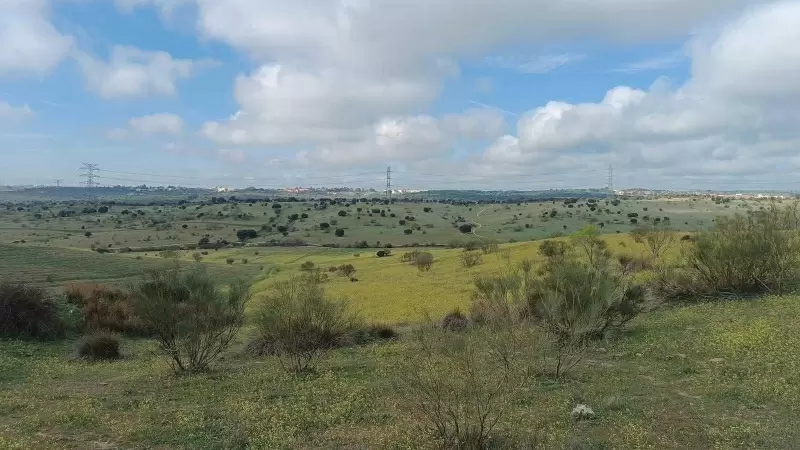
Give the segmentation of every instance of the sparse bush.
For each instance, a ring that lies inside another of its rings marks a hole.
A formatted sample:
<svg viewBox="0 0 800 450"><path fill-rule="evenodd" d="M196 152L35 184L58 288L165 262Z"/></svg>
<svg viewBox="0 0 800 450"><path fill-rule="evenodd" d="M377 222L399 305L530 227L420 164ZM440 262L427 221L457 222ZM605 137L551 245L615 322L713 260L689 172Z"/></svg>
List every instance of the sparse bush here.
<svg viewBox="0 0 800 450"><path fill-rule="evenodd" d="M351 264L341 264L337 269L337 273L341 276L350 278L351 276L355 274L356 270L356 268Z"/></svg>
<svg viewBox="0 0 800 450"><path fill-rule="evenodd" d="M226 259L226 263L229 265L232 265L235 261L235 259L231 257L230 257Z"/></svg>
<svg viewBox="0 0 800 450"><path fill-rule="evenodd" d="M300 269L305 272L309 272L315 268L315 264L311 261L306 261L300 265Z"/></svg>
<svg viewBox="0 0 800 450"><path fill-rule="evenodd" d="M301 373L313 370L317 362L326 350L339 346L345 341L351 338L358 325L358 318L348 311L346 302L333 300L328 297L320 283L308 282L308 279L295 277L287 281L276 283L274 288L259 307L255 321L261 342L267 343L281 359L285 369L293 373Z"/></svg>
<svg viewBox="0 0 800 450"><path fill-rule="evenodd" d="M47 294L44 290L23 284L16 284L5 282L0 282L0 337L13 338L25 338L46 339L60 337L65 332L65 326L61 312L58 306Z"/></svg>
<svg viewBox="0 0 800 450"><path fill-rule="evenodd" d="M199 252L194 252L192 255L193 260L196 262L201 262L203 258L202 254Z"/></svg>
<svg viewBox="0 0 800 450"><path fill-rule="evenodd" d="M136 335L146 335L147 331L135 313L130 294L125 290L97 283L72 283L65 288L64 293L67 303L76 307L81 311L83 318L83 328L92 331L99 331L103 330Z"/></svg>
<svg viewBox="0 0 800 450"><path fill-rule="evenodd" d="M214 283L203 268L196 267L184 272L177 266L173 269L148 272L142 281L131 287L135 312L147 329L152 331L161 351L169 357L172 368L177 372L193 373L207 370L229 346L243 324L245 306L250 297L249 286L243 283L232 283L224 290Z"/></svg>
<svg viewBox="0 0 800 450"><path fill-rule="evenodd" d="M120 339L114 334L108 331L96 331L81 338L76 344L76 356L86 359L95 361L120 359L122 355L120 349Z"/></svg>
<svg viewBox="0 0 800 450"><path fill-rule="evenodd" d="M400 372L403 397L401 406L421 424L421 432L435 440L437 447L449 449L485 449L497 446L492 442L497 433L495 429L519 393L527 384L531 373L529 360L525 357L535 353L529 349L532 340L519 337L525 330L506 329L499 332L478 328L462 333L454 333L431 327L419 329L415 334Z"/></svg>
<svg viewBox="0 0 800 450"><path fill-rule="evenodd" d="M499 247L497 243L498 242L491 241L487 241L482 243L480 247L483 254L486 255L491 253L495 253L498 251Z"/></svg>
<svg viewBox="0 0 800 450"><path fill-rule="evenodd" d="M482 263L482 259L481 254L471 251L465 251L460 254L460 259L462 267L469 268L476 266Z"/></svg>
<svg viewBox="0 0 800 450"><path fill-rule="evenodd" d="M468 318L459 310L457 309L447 314L441 321L441 326L442 330L458 332L466 329L469 323Z"/></svg>
<svg viewBox="0 0 800 450"><path fill-rule="evenodd" d="M414 250L410 252L406 252L401 255L400 260L402 262L407 262L409 263L414 262L418 254L420 253L419 250Z"/></svg>

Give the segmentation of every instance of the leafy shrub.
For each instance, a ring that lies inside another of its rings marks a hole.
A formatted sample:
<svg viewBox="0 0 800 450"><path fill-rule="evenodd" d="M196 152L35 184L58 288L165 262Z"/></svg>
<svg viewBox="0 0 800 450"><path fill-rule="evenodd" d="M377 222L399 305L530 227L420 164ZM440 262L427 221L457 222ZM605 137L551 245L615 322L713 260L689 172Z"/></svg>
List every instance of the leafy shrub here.
<svg viewBox="0 0 800 450"><path fill-rule="evenodd" d="M236 234L238 239L243 242L250 239L255 239L258 235L256 230L248 229L241 229L236 232Z"/></svg>
<svg viewBox="0 0 800 450"><path fill-rule="evenodd" d="M497 242L491 241L485 241L487 242L483 242L480 246L481 250L484 255L497 252L499 248Z"/></svg>
<svg viewBox="0 0 800 450"><path fill-rule="evenodd" d="M467 234L472 232L472 230L473 226L470 224L463 224L458 227L458 228L461 233Z"/></svg>
<svg viewBox="0 0 800 450"><path fill-rule="evenodd" d="M481 264L482 260L481 254L475 252L469 251L465 251L460 254L461 265L466 268L470 268Z"/></svg>
<svg viewBox="0 0 800 450"><path fill-rule="evenodd" d="M77 342L76 349L76 353L79 357L91 360L113 360L121 358L120 341L116 335L107 331L96 331L83 337Z"/></svg>
<svg viewBox="0 0 800 450"><path fill-rule="evenodd" d="M308 278L295 277L287 281L276 283L273 289L259 306L255 321L260 341L273 349L274 353L280 356L282 364L287 371L294 373L300 373L313 370L317 361L327 350L338 346L351 337L358 324L358 319L348 311L346 302L333 300L326 295L321 283L309 282Z"/></svg>
<svg viewBox="0 0 800 450"><path fill-rule="evenodd" d="M347 277L349 278L356 273L356 268L351 264L343 264L337 267L337 273L341 276Z"/></svg>
<svg viewBox="0 0 800 450"><path fill-rule="evenodd" d="M411 229L405 229L404 232L404 234L409 235L413 233L413 230Z"/></svg>
<svg viewBox="0 0 800 450"><path fill-rule="evenodd" d="M193 260L197 262L201 262L203 258L201 253L199 252L194 252L192 255Z"/></svg>
<svg viewBox="0 0 800 450"><path fill-rule="evenodd" d="M300 265L300 269L305 272L311 271L315 268L315 264L311 261L306 261Z"/></svg>
<svg viewBox="0 0 800 450"><path fill-rule="evenodd" d="M468 318L459 310L457 309L447 314L442 320L441 323L441 329L448 331L462 331L467 328L469 322Z"/></svg>
<svg viewBox="0 0 800 450"><path fill-rule="evenodd" d="M62 336L65 330L65 326L59 307L47 294L44 290L23 284L16 284L5 282L0 282L0 336L11 338L25 338L48 339Z"/></svg>
<svg viewBox="0 0 800 450"><path fill-rule="evenodd" d="M344 236L345 232L343 231L345 230L340 228L335 230L335 236L340 237Z"/></svg>
<svg viewBox="0 0 800 450"><path fill-rule="evenodd" d="M132 294L135 311L147 329L152 331L161 351L169 357L174 371L192 373L206 370L227 349L238 332L244 320L244 308L250 297L248 285L241 283L229 284L225 290L215 284L202 267L195 267L188 271L183 271L177 266L173 269L148 272L142 281L132 287Z"/></svg>
<svg viewBox="0 0 800 450"><path fill-rule="evenodd" d="M378 250L380 251L376 252L376 256L380 258L387 256L386 252L383 250Z"/></svg>
<svg viewBox="0 0 800 450"><path fill-rule="evenodd" d="M81 310L84 320L84 329L95 331L103 330L136 335L146 335L147 331L135 313L130 294L125 290L97 283L74 283L67 286L64 291L66 302Z"/></svg>
<svg viewBox="0 0 800 450"><path fill-rule="evenodd" d="M431 268L434 261L434 258L432 254L428 252L418 252L415 256L412 264L417 267L420 272L426 271L430 271Z"/></svg>
<svg viewBox="0 0 800 450"><path fill-rule="evenodd" d="M697 234L694 242L685 249L684 262L690 271L690 275L705 288L713 292L739 295L762 292L784 292L796 286L800 269L800 221L796 204L782 209L773 203L769 208L746 216L738 215L728 218L719 218L712 229Z"/></svg>
<svg viewBox="0 0 800 450"><path fill-rule="evenodd" d="M550 240L546 240L541 242L539 246L538 251L541 255L548 259L561 258L565 257L569 251L569 247L567 243L562 241Z"/></svg>
<svg viewBox="0 0 800 450"><path fill-rule="evenodd" d="M417 256L420 252L419 250L414 250L412 251L403 253L400 258L400 261L409 263L414 262Z"/></svg>
<svg viewBox="0 0 800 450"><path fill-rule="evenodd" d="M229 265L232 265L235 261L235 259L231 257L230 257L226 259L226 263Z"/></svg>

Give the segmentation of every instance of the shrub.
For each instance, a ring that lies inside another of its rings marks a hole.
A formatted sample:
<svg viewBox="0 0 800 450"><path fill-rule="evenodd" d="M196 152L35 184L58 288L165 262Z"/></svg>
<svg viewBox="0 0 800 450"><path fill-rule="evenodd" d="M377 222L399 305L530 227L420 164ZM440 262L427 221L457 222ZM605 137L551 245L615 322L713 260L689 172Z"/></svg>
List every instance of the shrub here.
<svg viewBox="0 0 800 450"><path fill-rule="evenodd" d="M470 268L481 264L482 260L481 254L475 252L469 251L463 251L460 256L461 265L466 268Z"/></svg>
<svg viewBox="0 0 800 450"><path fill-rule="evenodd" d="M526 348L531 340L520 338L518 331L511 329L495 332L478 328L464 333L452 333L430 327L416 331L399 373L402 393L401 407L420 424L420 432L434 439L438 448L471 449L502 448L491 441L496 433L495 428L511 406L515 397L525 388L532 372L526 356L536 353Z"/></svg>
<svg viewBox="0 0 800 450"><path fill-rule="evenodd" d="M610 328L620 328L643 310L644 292L639 286L629 287L627 280L613 273L607 265L590 265L570 259L551 262L544 276L530 284L530 290L526 295L528 302L528 314L538 322L550 337L555 349L555 376L560 377L582 359L584 349L589 341L601 338Z"/></svg>
<svg viewBox="0 0 800 450"><path fill-rule="evenodd" d="M356 268L351 264L341 264L337 269L337 273L341 276L347 277L349 278L356 273Z"/></svg>
<svg viewBox="0 0 800 450"><path fill-rule="evenodd" d="M22 284L16 284L5 282L0 282L0 336L11 338L28 338L45 339L59 337L64 333L65 327L58 305L50 298L44 290Z"/></svg>
<svg viewBox="0 0 800 450"><path fill-rule="evenodd" d="M257 232L256 230L248 229L241 229L236 232L236 234L238 239L243 242L249 239L253 239L257 237Z"/></svg>
<svg viewBox="0 0 800 450"><path fill-rule="evenodd" d="M434 258L432 254L428 252L418 252L415 256L412 264L417 267L420 272L426 271L430 271L431 268L434 261Z"/></svg>
<svg viewBox="0 0 800 450"><path fill-rule="evenodd" d="M599 229L591 225L587 225L574 235L570 237L571 243L582 251L590 265L595 265L607 259L610 255L607 249L607 243L601 239Z"/></svg>
<svg viewBox="0 0 800 450"><path fill-rule="evenodd" d="M719 218L713 229L697 234L694 242L685 248L684 259L685 266L689 268L691 277L713 292L738 295L762 292L784 292L796 285L800 268L800 231L797 204L781 209L773 203L769 209L746 216L738 215L728 218Z"/></svg>
<svg viewBox="0 0 800 450"><path fill-rule="evenodd" d="M226 263L229 265L232 265L234 263L235 259L231 257L230 257L226 259Z"/></svg>
<svg viewBox="0 0 800 450"><path fill-rule="evenodd" d="M145 275L144 279L132 288L135 311L146 327L152 331L161 351L169 357L172 368L177 372L198 372L206 370L228 348L243 323L245 306L250 297L248 285L241 283L229 284L225 290L215 284L202 267L195 267L188 271L181 271L179 266L168 270L152 271Z"/></svg>
<svg viewBox="0 0 800 450"><path fill-rule="evenodd" d="M538 251L541 255L548 259L561 258L565 257L569 251L569 247L567 243L562 241L546 240L541 242L539 246Z"/></svg>
<svg viewBox="0 0 800 450"><path fill-rule="evenodd" d="M386 252L383 250L378 250L380 251L376 252L376 256L380 258L383 257L387 256Z"/></svg>
<svg viewBox="0 0 800 450"><path fill-rule="evenodd" d="M248 264L249 260L246 258L242 258L241 261L242 264Z"/></svg>
<svg viewBox="0 0 800 450"><path fill-rule="evenodd" d="M197 262L201 262L203 258L201 253L199 252L195 252L192 254L192 258Z"/></svg>
<svg viewBox="0 0 800 450"><path fill-rule="evenodd" d="M418 254L420 253L419 250L414 250L410 252L406 252L401 255L400 260L402 262L407 262L409 263L414 262Z"/></svg>
<svg viewBox="0 0 800 450"><path fill-rule="evenodd" d="M470 224L463 224L458 227L458 228L461 233L467 234L472 232L472 227L474 227Z"/></svg>
<svg viewBox="0 0 800 450"><path fill-rule="evenodd" d="M127 291L97 283L74 283L67 286L64 291L67 303L79 308L83 317L83 328L92 331L98 331L103 330L136 335L146 335L148 331L144 328L140 319L136 316L130 295Z"/></svg>
<svg viewBox="0 0 800 450"><path fill-rule="evenodd" d="M413 233L413 230L411 229L405 229L404 232L404 234L409 235Z"/></svg>
<svg viewBox="0 0 800 450"><path fill-rule="evenodd" d="M315 268L315 264L311 261L306 261L300 265L300 269L305 272L309 272Z"/></svg>
<svg viewBox="0 0 800 450"><path fill-rule="evenodd" d="M497 252L499 248L497 242L491 241L486 241L480 245L481 250L484 255Z"/></svg>
<svg viewBox="0 0 800 450"><path fill-rule="evenodd" d="M121 358L120 345L120 340L116 335L107 331L96 331L83 337L77 342L76 349L77 356L83 358L96 361L103 360L113 360Z"/></svg>
<svg viewBox="0 0 800 450"><path fill-rule="evenodd" d="M397 222L400 223L398 224L402 226L406 224L406 220L402 219L401 219Z"/></svg>
<svg viewBox="0 0 800 450"><path fill-rule="evenodd" d="M346 302L333 300L328 297L320 283L309 282L307 278L295 277L289 280L277 283L259 307L255 321L261 342L268 344L281 359L282 364L287 371L294 373L301 373L313 370L317 362L326 350L339 346L353 335L358 326L358 318L348 312Z"/></svg>
<svg viewBox="0 0 800 450"><path fill-rule="evenodd" d="M441 323L441 329L448 331L462 331L468 327L469 321L467 318L460 310L457 309L447 314L442 320Z"/></svg>
<svg viewBox="0 0 800 450"><path fill-rule="evenodd" d="M340 237L344 236L345 233L343 229L340 228L335 230L335 236Z"/></svg>

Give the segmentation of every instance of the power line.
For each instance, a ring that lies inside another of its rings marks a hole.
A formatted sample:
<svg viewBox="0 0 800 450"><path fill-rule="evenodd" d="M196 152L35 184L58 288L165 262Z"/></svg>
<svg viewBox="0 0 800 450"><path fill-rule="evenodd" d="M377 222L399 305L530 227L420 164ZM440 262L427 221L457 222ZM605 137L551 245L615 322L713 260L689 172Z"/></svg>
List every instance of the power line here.
<svg viewBox="0 0 800 450"><path fill-rule="evenodd" d="M608 170L608 182L607 187L609 195L612 196L614 195L613 178L613 165L609 163Z"/></svg>
<svg viewBox="0 0 800 450"><path fill-rule="evenodd" d="M96 178L98 178L95 173L95 172L99 170L99 164L83 163L81 169L84 171L81 175L86 178L87 181L80 183L89 188L97 187Z"/></svg>

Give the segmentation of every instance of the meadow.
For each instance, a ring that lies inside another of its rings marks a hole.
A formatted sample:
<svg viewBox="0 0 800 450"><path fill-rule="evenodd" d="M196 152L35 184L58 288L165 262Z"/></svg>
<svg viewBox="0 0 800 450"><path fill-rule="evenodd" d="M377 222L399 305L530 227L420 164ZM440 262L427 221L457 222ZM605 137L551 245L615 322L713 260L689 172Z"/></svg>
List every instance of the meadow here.
<svg viewBox="0 0 800 450"><path fill-rule="evenodd" d="M239 277L252 283L247 323L214 371L194 375L174 376L151 339L123 337L124 359L111 362L90 362L74 356L74 338L50 342L0 338L0 448L19 449L164 449L431 448L431 440L419 431L419 415L407 405L408 393L398 372L409 363L409 333L422 322L437 321L453 310L469 311L476 276L501 274L525 259L542 268L541 242L563 241L588 224L604 222L602 239L613 257L645 258L647 247L627 234L634 227L627 214L666 217L681 238L713 225L717 217L759 208L759 202L738 200L723 204L707 199L626 200L599 215L582 206L547 203L479 205L391 204L395 216L413 216L421 229L408 234L378 213L368 216L367 205L331 206L322 212L302 203L284 204L276 215L271 204L149 207L140 218L125 222L122 206L112 206L107 214L45 219L35 207L0 213L0 278L45 286L54 293L73 280L121 284L132 282L143 270L162 269L178 260L184 267L200 263L219 282ZM767 295L745 300L693 301L657 306L591 347L579 365L562 380L540 373L515 394L495 429L496 448L635 449L692 448L797 448L800 444L800 361L795 354L800 345L800 296ZM329 276L325 286L331 296L348 300L349 307L369 322L394 327L400 338L331 350L313 375L296 376L285 372L275 357L254 357L244 350L256 332L252 311L273 291L275 284L299 274L311 264ZM455 239L493 239L502 243L473 267L462 266L462 248L427 248L435 259L430 271L421 271L400 259L410 248L392 248L389 256L377 257L378 248L286 247L249 246L202 251L198 250L97 253L94 249L194 243L204 234L233 242L242 227L259 230L259 240L273 236L261 228L265 217L278 217L276 224L295 212L307 214L288 235L318 244L349 244L362 240L397 246L430 241L443 245ZM589 421L574 421L569 413L576 404L591 405L597 416ZM663 260L676 262L691 241L678 238ZM458 216L477 226L472 237L452 226ZM341 239L314 226L324 221L346 231ZM356 272L347 278L327 269L350 264ZM197 210L225 218L207 222L196 217ZM164 218L159 232L141 217ZM244 211L255 218L231 219ZM646 270L635 276L645 280L653 274Z"/></svg>

